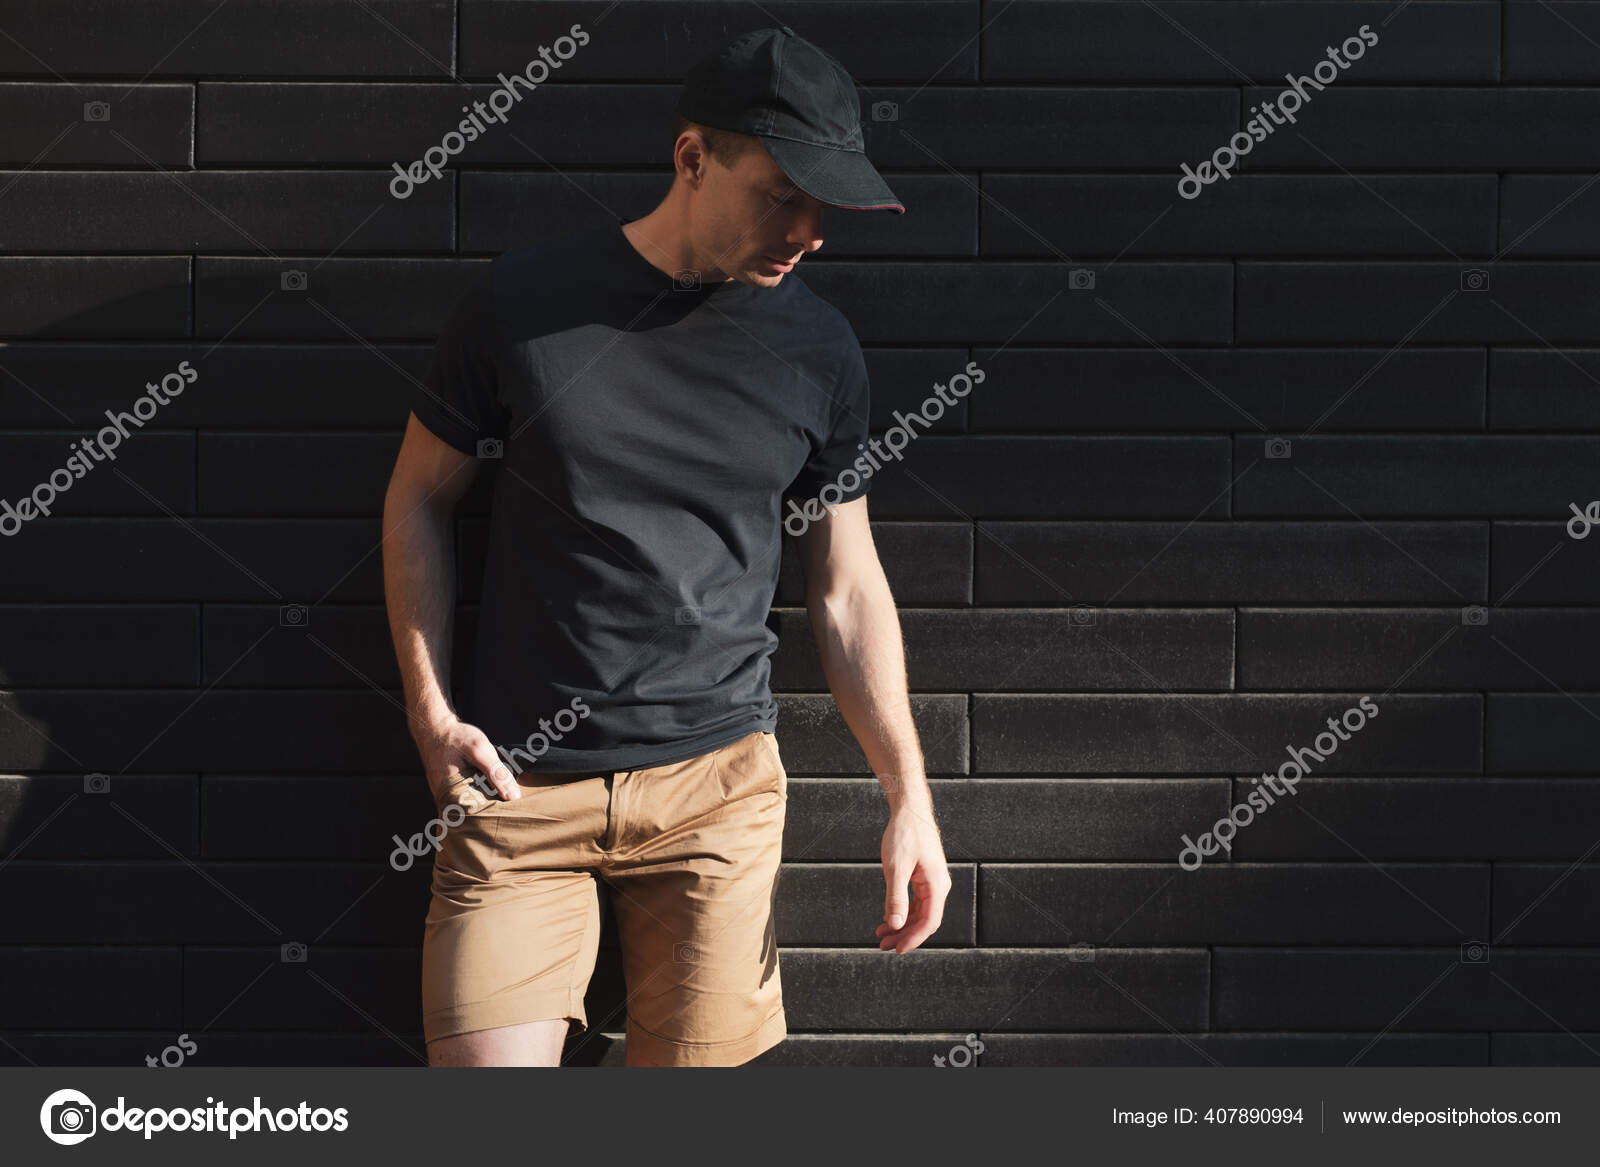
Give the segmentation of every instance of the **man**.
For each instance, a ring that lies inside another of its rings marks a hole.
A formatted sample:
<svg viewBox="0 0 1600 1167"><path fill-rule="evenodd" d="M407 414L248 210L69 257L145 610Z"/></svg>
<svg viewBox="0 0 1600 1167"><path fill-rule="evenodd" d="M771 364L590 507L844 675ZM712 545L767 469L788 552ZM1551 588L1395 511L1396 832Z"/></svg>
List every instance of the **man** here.
<svg viewBox="0 0 1600 1167"><path fill-rule="evenodd" d="M653 212L502 254L446 322L424 390L417 394L383 514L386 595L413 734L446 829L435 861L423 956L424 1029L432 1065L558 1065L567 1034L588 1027L583 1000L597 956L601 881L608 887L627 981L627 1065L737 1065L769 1049L787 1035L772 918L787 792L768 680L784 513L816 516L796 537L806 575L806 608L832 695L887 794L890 815L881 850L887 888L878 947L904 954L938 928L950 883L908 703L898 617L870 536L865 500L868 388L861 350L846 320L788 272L821 242L822 207L904 210L863 154L854 82L835 60L784 27L745 35L694 68L679 99L672 188ZM499 458L473 673L463 718L448 699L454 589L450 516L481 458Z"/></svg>

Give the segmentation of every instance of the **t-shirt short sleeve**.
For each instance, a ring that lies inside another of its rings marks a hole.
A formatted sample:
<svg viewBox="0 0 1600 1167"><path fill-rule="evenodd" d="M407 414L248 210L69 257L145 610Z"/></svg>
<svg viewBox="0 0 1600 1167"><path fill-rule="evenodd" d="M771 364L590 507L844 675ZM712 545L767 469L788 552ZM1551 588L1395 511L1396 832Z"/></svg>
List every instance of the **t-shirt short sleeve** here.
<svg viewBox="0 0 1600 1167"><path fill-rule="evenodd" d="M498 456L499 448L481 444L506 438L507 415L500 399L496 367L497 330L491 286L486 281L468 291L453 308L436 343L430 367L423 382L412 394L411 410L426 428L457 450L475 457Z"/></svg>
<svg viewBox="0 0 1600 1167"><path fill-rule="evenodd" d="M870 390L863 354L853 332L846 328L845 361L838 382L833 389L833 411L830 426L821 446L816 448L785 494L799 498L816 498L829 483L837 487L837 500L833 490L822 501L830 503L851 501L868 493L871 481L870 468L864 457L869 436ZM855 464L857 458L864 458L861 465L869 471L864 474Z"/></svg>

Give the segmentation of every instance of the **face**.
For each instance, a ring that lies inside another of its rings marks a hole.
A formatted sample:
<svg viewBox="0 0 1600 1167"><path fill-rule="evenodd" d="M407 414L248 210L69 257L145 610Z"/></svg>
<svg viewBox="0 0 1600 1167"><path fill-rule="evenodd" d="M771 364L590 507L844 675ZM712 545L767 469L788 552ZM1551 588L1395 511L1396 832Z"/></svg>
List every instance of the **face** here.
<svg viewBox="0 0 1600 1167"><path fill-rule="evenodd" d="M696 253L703 256L707 270L713 266L735 280L757 286L776 287L796 262L822 245L821 223L824 204L796 187L761 144L745 152L730 169L708 156L704 160L701 181L691 200L691 232Z"/></svg>

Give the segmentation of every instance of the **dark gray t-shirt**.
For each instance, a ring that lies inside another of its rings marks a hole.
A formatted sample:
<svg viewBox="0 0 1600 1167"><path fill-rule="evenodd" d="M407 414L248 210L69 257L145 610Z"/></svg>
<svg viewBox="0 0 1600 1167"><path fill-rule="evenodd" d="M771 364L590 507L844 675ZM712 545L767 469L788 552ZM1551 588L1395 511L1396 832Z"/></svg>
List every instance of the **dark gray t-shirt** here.
<svg viewBox="0 0 1600 1167"><path fill-rule="evenodd" d="M412 410L430 431L465 454L501 459L495 483L475 660L461 715L485 731L513 771L633 770L692 758L756 730L775 731L778 711L769 688L769 658L779 639L769 622L780 566L785 497L828 500L848 501L867 492L868 382L859 343L845 318L790 273L773 289L728 282L686 287L648 262L625 236L618 222L498 256L482 282L457 303L438 342L425 386L414 395Z"/></svg>

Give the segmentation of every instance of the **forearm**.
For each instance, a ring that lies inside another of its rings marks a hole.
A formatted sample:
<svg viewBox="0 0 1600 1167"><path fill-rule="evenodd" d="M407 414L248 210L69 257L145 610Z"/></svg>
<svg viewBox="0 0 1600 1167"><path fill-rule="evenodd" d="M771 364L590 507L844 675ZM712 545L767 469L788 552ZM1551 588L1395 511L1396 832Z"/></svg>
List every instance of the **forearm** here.
<svg viewBox="0 0 1600 1167"><path fill-rule="evenodd" d="M844 718L861 747L892 808L907 805L932 810L922 756L909 706L901 629L892 595L880 569L853 587L842 589L836 596L808 599L808 612L828 685Z"/></svg>
<svg viewBox="0 0 1600 1167"><path fill-rule="evenodd" d="M386 608L404 688L408 723L414 736L424 727L456 716L450 695L455 582L451 520L453 507L436 499L414 498L411 493L391 491L385 501L383 555Z"/></svg>

